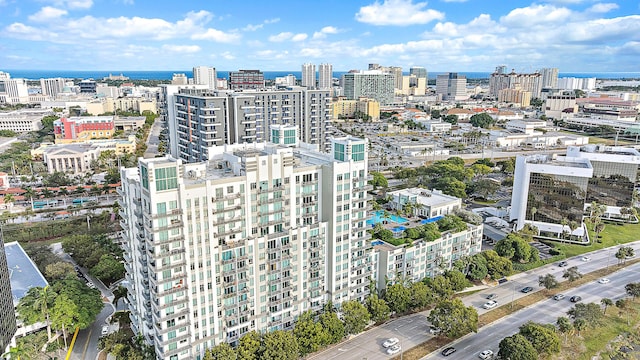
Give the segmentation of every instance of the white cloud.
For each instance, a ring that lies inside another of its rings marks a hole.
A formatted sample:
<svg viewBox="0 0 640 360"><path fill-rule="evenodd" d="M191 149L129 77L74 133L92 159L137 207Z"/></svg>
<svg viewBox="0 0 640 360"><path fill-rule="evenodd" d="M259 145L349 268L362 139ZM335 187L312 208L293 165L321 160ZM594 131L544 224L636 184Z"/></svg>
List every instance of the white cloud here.
<svg viewBox="0 0 640 360"><path fill-rule="evenodd" d="M162 46L162 49L166 51L184 53L194 53L199 52L201 51L201 47L197 45L174 45L166 44Z"/></svg>
<svg viewBox="0 0 640 360"><path fill-rule="evenodd" d="M419 24L425 24L435 20L440 20L444 18L444 13L431 9L426 9L427 3L425 2L413 4L411 0L385 0L381 5L377 0L374 4L361 7L355 17L357 21L374 25L386 25L405 26Z"/></svg>
<svg viewBox="0 0 640 360"><path fill-rule="evenodd" d="M305 40L308 36L308 35L304 33L300 33L295 35L291 38L291 41L297 42Z"/></svg>
<svg viewBox="0 0 640 360"><path fill-rule="evenodd" d="M190 39L199 40L209 40L222 43L231 43L240 39L241 36L238 34L230 33L226 33L220 30L209 28L206 32L192 35Z"/></svg>
<svg viewBox="0 0 640 360"><path fill-rule="evenodd" d="M597 13L606 13L619 8L618 4L612 3L597 3L592 6L588 9L587 10L588 12Z"/></svg>
<svg viewBox="0 0 640 360"><path fill-rule="evenodd" d="M259 24L249 24L242 28L243 31L255 31L261 29L266 25L276 23L280 21L280 19L278 18L274 18L272 19L268 19Z"/></svg>
<svg viewBox="0 0 640 360"><path fill-rule="evenodd" d="M320 31L316 32L314 32L313 37L313 39L321 39L325 38L327 34L337 34L341 31L337 28L332 26L324 26Z"/></svg>
<svg viewBox="0 0 640 360"><path fill-rule="evenodd" d="M568 27L563 33L563 39L573 42L579 42L592 44L599 44L612 43L616 41L626 40L635 41L640 41L640 15L630 15L632 16L621 17L610 19L598 19L584 22L577 26Z"/></svg>
<svg viewBox="0 0 640 360"><path fill-rule="evenodd" d="M234 60L236 58L231 52L227 51L222 53L221 54L221 55L224 59L229 60Z"/></svg>
<svg viewBox="0 0 640 360"><path fill-rule="evenodd" d="M294 34L290 32L282 32L276 35L269 36L268 40L272 42L282 42L287 40L291 38Z"/></svg>
<svg viewBox="0 0 640 360"><path fill-rule="evenodd" d="M52 20L68 14L66 10L54 8L55 7L46 6L42 8L38 12L34 14L29 16L29 20L36 22L43 22Z"/></svg>
<svg viewBox="0 0 640 360"><path fill-rule="evenodd" d="M550 24L558 24L563 23L570 19L572 15L572 11L564 7L558 8L554 6L546 5L532 5L528 7L518 8L513 10L508 14L500 19L500 22L507 26L514 28L530 28L537 25Z"/></svg>
<svg viewBox="0 0 640 360"><path fill-rule="evenodd" d="M46 39L43 35L42 31L36 28L20 23L13 23L6 27L3 32L16 38L24 40L39 41L47 40L51 41L56 39L57 35L54 33L48 33Z"/></svg>
<svg viewBox="0 0 640 360"><path fill-rule="evenodd" d="M66 8L71 9L88 9L92 7L93 5L93 0L54 0L51 2L57 6Z"/></svg>

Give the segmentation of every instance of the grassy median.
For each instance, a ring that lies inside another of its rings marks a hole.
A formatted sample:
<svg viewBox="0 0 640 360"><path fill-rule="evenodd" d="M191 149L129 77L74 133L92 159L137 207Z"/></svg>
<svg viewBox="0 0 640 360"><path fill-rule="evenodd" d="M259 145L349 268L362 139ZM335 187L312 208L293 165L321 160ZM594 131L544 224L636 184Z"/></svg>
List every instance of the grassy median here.
<svg viewBox="0 0 640 360"><path fill-rule="evenodd" d="M640 259L634 259L626 262L626 264L615 264L607 269L601 269L584 275L579 279L572 282L564 281L560 283L558 287L552 290L542 290L528 295L516 300L512 303L505 303L501 306L497 308L479 316L479 323L478 327L480 328L529 306L550 298L554 295L596 280L628 266L638 263ZM417 360L442 347L454 340L443 337L434 337L402 353L402 360ZM584 352L597 350L603 347L603 341L605 338L600 339L596 335L592 341L587 341L586 336L591 330L595 333L594 328L583 332L585 339L580 340L585 343ZM569 354L582 354L583 352L577 352L574 348L580 341L575 344L570 342L563 346L562 353ZM617 309L612 309L607 314L610 318ZM609 335L614 335L615 331L611 330ZM401 359L399 355L393 359ZM612 336L606 336L610 341ZM564 357L557 357L557 359L564 359ZM575 359L574 355L569 358ZM583 359L591 359L587 357Z"/></svg>

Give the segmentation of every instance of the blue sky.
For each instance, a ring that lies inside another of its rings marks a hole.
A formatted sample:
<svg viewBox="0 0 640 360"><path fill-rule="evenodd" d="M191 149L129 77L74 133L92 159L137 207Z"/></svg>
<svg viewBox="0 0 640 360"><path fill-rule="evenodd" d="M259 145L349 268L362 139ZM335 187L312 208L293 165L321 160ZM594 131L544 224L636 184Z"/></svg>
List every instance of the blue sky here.
<svg viewBox="0 0 640 360"><path fill-rule="evenodd" d="M499 64L520 72L528 72L544 67L558 67L561 72L611 72L640 71L640 4L634 0L611 2L591 0L433 0L426 2L411 0L350 0L296 1L248 0L237 1L147 0L0 0L0 69L103 70L189 70L195 65L209 65L221 70L253 69L298 71L303 63L331 63L336 71L367 68L369 62L389 66L424 66L430 71L491 71Z"/></svg>

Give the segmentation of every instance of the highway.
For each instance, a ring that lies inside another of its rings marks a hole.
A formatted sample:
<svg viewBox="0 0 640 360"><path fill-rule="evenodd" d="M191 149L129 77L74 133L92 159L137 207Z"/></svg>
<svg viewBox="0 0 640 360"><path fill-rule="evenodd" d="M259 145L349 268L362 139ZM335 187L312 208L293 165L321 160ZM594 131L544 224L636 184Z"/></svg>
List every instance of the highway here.
<svg viewBox="0 0 640 360"><path fill-rule="evenodd" d="M369 330L350 339L311 356L307 359L320 360L336 359L355 360L380 360L395 357L387 354L381 344L389 337L398 337L403 350L407 350L431 338L429 331L429 324L426 318L429 312L425 311L392 320L382 325ZM488 294L496 294L499 305L507 305L512 301L516 301L526 295L520 292L523 287L530 286L534 288L534 292L542 290L538 285L538 276L550 273L556 276L557 281L566 281L562 277L562 273L571 266L578 266L580 273L587 273L616 264L617 260L614 255L618 248L598 250L587 254L591 259L587 261L582 261L581 256L567 259L568 266L561 268L555 263L509 277L509 281L501 285L489 288L462 298L465 305L475 307L480 315L488 311L480 307L488 300L485 299ZM457 348L463 349L467 347L466 352L459 351L447 359L470 359L476 357L478 352L482 351L486 347L462 342L472 338L484 339L488 336L493 339L490 331L495 332L503 327L507 328L508 336L514 333L521 322L511 327L508 322L510 318L520 319L525 309L504 320L495 323L480 330L479 335L473 334L461 340L460 345L452 345ZM583 301L600 301L601 297L608 297L599 293L599 298L593 300L588 296L590 289L584 290L580 289L574 292L583 296ZM497 338L496 334L495 343L487 343L486 348L497 350L497 344L504 336ZM569 297L574 294L573 290L561 303L567 306L564 312L569 308ZM623 245L634 247L637 253L640 246L640 241ZM602 286L608 287L617 286L611 275L611 283ZM624 293L624 289L620 288L620 292ZM537 309L543 313L547 311ZM476 354L464 356L462 354ZM640 269L640 265L634 269Z"/></svg>
<svg viewBox="0 0 640 360"><path fill-rule="evenodd" d="M439 352L425 357L422 359L472 359L478 357L478 353L486 349L491 349L497 355L499 342L504 338L518 332L520 326L528 321L532 321L540 323L554 323L559 316L567 316L567 311L575 305L568 300L571 295L581 295L583 304L593 302L599 304L602 298L609 298L615 301L625 296L624 286L629 283L637 281L640 274L640 264L636 264L609 275L610 282L606 284L601 284L596 281L591 282L574 289L563 300L548 299L526 308L501 320L480 329L478 333L466 336L450 346L456 347L457 352L447 357L443 356Z"/></svg>

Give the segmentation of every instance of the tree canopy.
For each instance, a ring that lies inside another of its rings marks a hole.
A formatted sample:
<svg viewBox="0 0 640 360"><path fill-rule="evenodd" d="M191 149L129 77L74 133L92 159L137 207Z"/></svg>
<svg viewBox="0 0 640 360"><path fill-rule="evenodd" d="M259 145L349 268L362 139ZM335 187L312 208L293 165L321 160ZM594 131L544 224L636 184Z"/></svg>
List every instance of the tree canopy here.
<svg viewBox="0 0 640 360"><path fill-rule="evenodd" d="M476 310L472 306L466 307L461 300L456 298L451 300L443 300L436 305L427 318L434 327L440 330L442 334L450 338L458 338L470 332L477 332L478 326L478 315Z"/></svg>

